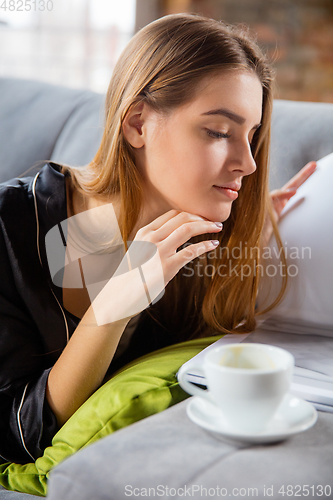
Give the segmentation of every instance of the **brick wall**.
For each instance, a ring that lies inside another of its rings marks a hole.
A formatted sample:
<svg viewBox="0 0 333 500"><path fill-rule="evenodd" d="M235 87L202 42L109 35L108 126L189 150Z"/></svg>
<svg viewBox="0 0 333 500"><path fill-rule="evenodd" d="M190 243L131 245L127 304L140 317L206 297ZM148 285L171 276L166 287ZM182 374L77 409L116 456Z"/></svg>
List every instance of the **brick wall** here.
<svg viewBox="0 0 333 500"><path fill-rule="evenodd" d="M269 53L277 73L277 86L275 98L309 101L333 102L333 0L163 0L161 4L161 15L176 12L197 12L207 16L233 23L247 23L257 34L259 44Z"/></svg>

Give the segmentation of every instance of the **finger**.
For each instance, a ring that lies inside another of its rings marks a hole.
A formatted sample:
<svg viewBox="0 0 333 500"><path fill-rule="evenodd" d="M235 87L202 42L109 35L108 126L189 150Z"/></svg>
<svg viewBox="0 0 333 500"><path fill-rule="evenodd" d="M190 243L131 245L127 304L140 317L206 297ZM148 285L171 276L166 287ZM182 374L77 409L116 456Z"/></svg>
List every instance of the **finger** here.
<svg viewBox="0 0 333 500"><path fill-rule="evenodd" d="M151 230L156 231L162 227L170 221L174 221L170 226L178 227L183 219L190 220L205 220L204 218L195 214L192 214L175 209L173 209L163 214L154 220L146 226L143 226Z"/></svg>
<svg viewBox="0 0 333 500"><path fill-rule="evenodd" d="M197 234L201 234L205 232L214 232L218 229L214 222L204 219L202 217L186 212L181 212L175 217L171 218L162 226L155 231L154 238L157 241L161 241L165 240L176 231L178 231L176 237L173 241L177 242L181 241L176 248L184 243L194 235L194 227L198 230ZM185 236L182 238L182 233Z"/></svg>
<svg viewBox="0 0 333 500"><path fill-rule="evenodd" d="M312 174L315 170L317 165L318 164L314 161L307 163L295 176L282 187L282 191L283 190L290 188L296 188L296 189L308 179Z"/></svg>
<svg viewBox="0 0 333 500"><path fill-rule="evenodd" d="M191 261L197 257L205 253L213 250L217 247L219 243L215 244L213 242L214 240L208 240L190 245L176 253L173 259L175 265L177 266L178 270ZM218 240L214 241L218 242Z"/></svg>
<svg viewBox="0 0 333 500"><path fill-rule="evenodd" d="M170 233L165 238L160 249L168 255L172 255L175 251L175 250L181 246L194 236L210 233L219 233L223 227L218 227L214 222L208 221L196 221L185 223L176 228Z"/></svg>
<svg viewBox="0 0 333 500"><path fill-rule="evenodd" d="M296 188L287 188L289 189L281 190L277 190L271 193L271 196L273 203L280 200L287 200L289 199L296 194L297 190Z"/></svg>
<svg viewBox="0 0 333 500"><path fill-rule="evenodd" d="M297 189L302 183L310 177L316 168L316 162L310 162L304 167L283 186L282 189L295 188Z"/></svg>
<svg viewBox="0 0 333 500"><path fill-rule="evenodd" d="M150 223L144 227L148 228L151 230L156 230L166 223L169 220L177 216L177 215L182 212L180 210L172 209L163 214L155 219Z"/></svg>

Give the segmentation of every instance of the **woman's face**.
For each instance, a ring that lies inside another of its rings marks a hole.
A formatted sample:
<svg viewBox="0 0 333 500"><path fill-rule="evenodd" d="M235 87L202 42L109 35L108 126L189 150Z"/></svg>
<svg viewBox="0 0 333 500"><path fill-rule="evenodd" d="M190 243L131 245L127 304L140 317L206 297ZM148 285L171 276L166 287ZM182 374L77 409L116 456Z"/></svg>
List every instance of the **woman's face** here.
<svg viewBox="0 0 333 500"><path fill-rule="evenodd" d="M237 198L243 177L251 174L257 169L251 151L251 141L261 121L262 107L262 88L258 77L253 73L235 70L208 77L202 81L197 90L195 98L189 103L174 110L167 116L161 116L146 105L142 106L140 116L136 115L137 120L136 128L143 145L136 149L138 165L144 180L145 202L154 218L171 209L177 209L199 215L212 221L224 221L229 217L233 201Z"/></svg>

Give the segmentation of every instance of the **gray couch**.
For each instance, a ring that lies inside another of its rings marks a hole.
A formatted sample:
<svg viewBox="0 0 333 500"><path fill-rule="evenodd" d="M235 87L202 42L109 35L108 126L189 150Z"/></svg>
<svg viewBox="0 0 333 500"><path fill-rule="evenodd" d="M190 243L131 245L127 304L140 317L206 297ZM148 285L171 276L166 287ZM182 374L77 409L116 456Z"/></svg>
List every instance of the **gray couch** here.
<svg viewBox="0 0 333 500"><path fill-rule="evenodd" d="M228 488L228 496L237 496L235 488L257 488L258 495L238 491L238 497L283 498L278 488L284 485L330 485L333 492L333 414L319 413L318 423L309 431L279 444L259 446L243 446L219 442L189 421L185 413L186 401L170 409L121 430L81 451L68 459L51 473L48 498L52 500L121 499L139 492L132 489L162 486L159 491L165 498L181 498L171 491L167 497L166 488L198 485L197 498L218 498L209 493L209 488ZM92 92L65 88L40 82L2 78L0 82L0 182L41 168L47 159L81 166L89 162L98 148L104 121L103 96ZM274 106L270 182L272 189L281 186L309 161L316 160L333 151L333 104L275 101ZM0 489L0 500L29 500L37 497Z"/></svg>

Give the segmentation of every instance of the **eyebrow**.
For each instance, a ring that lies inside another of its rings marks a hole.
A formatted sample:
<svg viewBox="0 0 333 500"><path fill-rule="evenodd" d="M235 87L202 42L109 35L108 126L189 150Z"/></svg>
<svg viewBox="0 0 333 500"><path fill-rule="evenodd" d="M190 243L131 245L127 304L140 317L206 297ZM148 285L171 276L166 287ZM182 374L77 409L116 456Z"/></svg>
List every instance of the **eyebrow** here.
<svg viewBox="0 0 333 500"><path fill-rule="evenodd" d="M224 116L228 118L238 124L241 125L246 121L245 118L228 110L224 108L221 108L212 110L209 111L201 114L204 115L219 115ZM261 122L253 127L253 129L257 129L261 126Z"/></svg>

